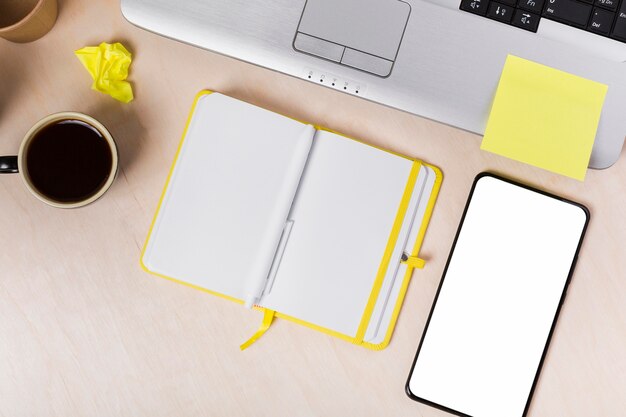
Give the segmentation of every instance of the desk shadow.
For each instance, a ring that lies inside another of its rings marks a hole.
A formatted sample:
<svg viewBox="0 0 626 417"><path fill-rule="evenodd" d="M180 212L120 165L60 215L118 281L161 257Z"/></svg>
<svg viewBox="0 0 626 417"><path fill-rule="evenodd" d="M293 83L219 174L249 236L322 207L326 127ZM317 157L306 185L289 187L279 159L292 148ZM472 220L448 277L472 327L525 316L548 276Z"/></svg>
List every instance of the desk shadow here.
<svg viewBox="0 0 626 417"><path fill-rule="evenodd" d="M111 103L102 104L90 109L87 113L105 125L113 137L117 145L119 154L120 170L127 172L131 170L139 155L141 144L141 140L146 130L140 121L132 105L120 103L111 99Z"/></svg>

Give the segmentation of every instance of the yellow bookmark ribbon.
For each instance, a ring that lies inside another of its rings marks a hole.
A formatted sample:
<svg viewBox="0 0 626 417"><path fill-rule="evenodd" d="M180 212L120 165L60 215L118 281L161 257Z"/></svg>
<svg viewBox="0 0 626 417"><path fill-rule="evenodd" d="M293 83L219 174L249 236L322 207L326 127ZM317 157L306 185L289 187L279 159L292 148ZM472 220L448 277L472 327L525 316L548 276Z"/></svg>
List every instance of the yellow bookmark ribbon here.
<svg viewBox="0 0 626 417"><path fill-rule="evenodd" d="M242 351L246 349L259 339L268 330L272 323L275 316L275 311L270 309L264 308L264 314L262 322L258 330L253 334L251 338L241 345L239 346Z"/></svg>
<svg viewBox="0 0 626 417"><path fill-rule="evenodd" d="M409 256L407 257L403 257L402 262L403 263L405 263L408 267L415 268L423 269L425 265L425 260L417 257L415 256Z"/></svg>

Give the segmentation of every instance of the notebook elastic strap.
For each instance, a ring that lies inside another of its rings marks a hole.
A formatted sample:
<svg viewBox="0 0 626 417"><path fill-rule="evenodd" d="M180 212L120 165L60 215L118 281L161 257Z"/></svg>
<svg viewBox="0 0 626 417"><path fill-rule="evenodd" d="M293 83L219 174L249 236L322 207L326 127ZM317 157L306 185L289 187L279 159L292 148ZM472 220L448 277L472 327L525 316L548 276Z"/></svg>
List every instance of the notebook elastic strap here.
<svg viewBox="0 0 626 417"><path fill-rule="evenodd" d="M421 166L420 161L415 161L413 164L392 228L371 292L363 315L355 337L353 343L358 344L362 344L381 289L386 276L388 267L404 221Z"/></svg>
<svg viewBox="0 0 626 417"><path fill-rule="evenodd" d="M408 268L414 268L423 269L425 265L425 260L416 256L408 256L402 258L402 263L406 264Z"/></svg>

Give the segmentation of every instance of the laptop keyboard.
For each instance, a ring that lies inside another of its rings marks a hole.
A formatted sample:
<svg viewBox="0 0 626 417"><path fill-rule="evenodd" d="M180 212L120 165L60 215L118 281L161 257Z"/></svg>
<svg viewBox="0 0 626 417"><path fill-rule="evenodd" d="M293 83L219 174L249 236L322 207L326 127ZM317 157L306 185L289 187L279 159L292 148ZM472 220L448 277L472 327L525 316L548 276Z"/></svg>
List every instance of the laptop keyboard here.
<svg viewBox="0 0 626 417"><path fill-rule="evenodd" d="M460 9L475 14L531 31L536 32L541 18L552 20L587 31L626 43L626 0L496 0L461 0Z"/></svg>

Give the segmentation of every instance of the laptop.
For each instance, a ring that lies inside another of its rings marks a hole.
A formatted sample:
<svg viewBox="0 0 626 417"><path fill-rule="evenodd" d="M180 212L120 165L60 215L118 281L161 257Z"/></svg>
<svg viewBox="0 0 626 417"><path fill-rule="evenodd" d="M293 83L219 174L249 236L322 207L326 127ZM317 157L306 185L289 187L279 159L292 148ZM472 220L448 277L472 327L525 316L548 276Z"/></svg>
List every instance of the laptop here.
<svg viewBox="0 0 626 417"><path fill-rule="evenodd" d="M511 54L609 85L590 161L590 167L600 169L609 167L619 159L626 131L626 0L275 0L121 0L121 9L127 20L140 27L159 34L331 88L479 134L484 132L491 105L506 56Z"/></svg>

